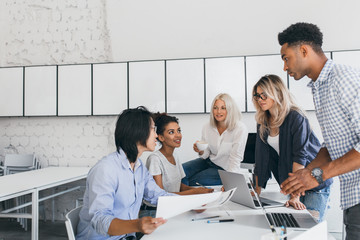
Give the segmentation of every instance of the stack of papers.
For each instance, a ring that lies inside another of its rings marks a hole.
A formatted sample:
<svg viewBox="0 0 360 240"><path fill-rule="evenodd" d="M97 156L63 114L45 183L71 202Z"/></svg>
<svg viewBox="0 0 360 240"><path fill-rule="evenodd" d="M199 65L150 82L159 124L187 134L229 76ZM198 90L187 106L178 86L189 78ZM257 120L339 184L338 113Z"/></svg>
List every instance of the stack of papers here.
<svg viewBox="0 0 360 240"><path fill-rule="evenodd" d="M231 199L236 189L236 187L225 192L216 192L204 194L185 195L171 196L163 196L159 197L158 201L156 214L156 218L161 217L167 219L193 209L204 209L222 206L224 204Z"/></svg>

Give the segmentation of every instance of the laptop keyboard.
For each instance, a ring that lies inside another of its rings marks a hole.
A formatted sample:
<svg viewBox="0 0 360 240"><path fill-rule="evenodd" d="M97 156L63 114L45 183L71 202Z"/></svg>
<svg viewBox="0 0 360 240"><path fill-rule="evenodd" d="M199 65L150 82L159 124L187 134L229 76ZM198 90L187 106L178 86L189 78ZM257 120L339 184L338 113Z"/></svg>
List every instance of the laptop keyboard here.
<svg viewBox="0 0 360 240"><path fill-rule="evenodd" d="M257 200L253 200L256 207L260 207L260 205L258 201ZM261 201L262 206L268 206L271 204L266 203Z"/></svg>
<svg viewBox="0 0 360 240"><path fill-rule="evenodd" d="M298 223L295 219L291 213L266 213L268 219L271 225L273 225L277 227L280 227L286 224L286 227L299 228L300 228L299 224Z"/></svg>

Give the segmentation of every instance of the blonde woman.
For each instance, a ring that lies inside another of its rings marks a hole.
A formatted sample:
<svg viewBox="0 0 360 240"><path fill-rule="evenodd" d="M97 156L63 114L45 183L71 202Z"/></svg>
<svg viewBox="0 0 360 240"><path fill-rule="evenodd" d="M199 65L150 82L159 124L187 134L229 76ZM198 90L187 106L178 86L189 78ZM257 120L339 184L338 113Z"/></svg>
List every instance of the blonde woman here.
<svg viewBox="0 0 360 240"><path fill-rule="evenodd" d="M255 157L255 167L256 191L259 195L261 192L261 187L265 188L266 184L272 173L279 185L288 178L289 172L294 172L307 166L316 156L321 146L313 131L311 130L309 122L304 113L295 103L290 92L285 86L281 78L275 75L264 75L256 84L253 89L253 103L256 109L257 135ZM314 211L310 211L322 222L327 207L332 179L330 179L313 189L306 191L305 196L290 196L290 200L285 204L296 209L306 209Z"/></svg>
<svg viewBox="0 0 360 240"><path fill-rule="evenodd" d="M186 176L182 181L185 185L194 186L199 184L208 186L211 185L221 185L221 181L218 173L218 169L222 169L227 171L236 172L240 172L240 164L243 159L244 152L248 135L248 131L244 123L240 121L241 119L241 114L231 96L225 93L221 93L216 96L212 103L212 109L210 113L210 122L205 125L202 130L202 141L208 142L208 148L202 151L200 151L197 147L195 142L193 146L194 151L199 154L199 158L185 163L183 165Z"/></svg>

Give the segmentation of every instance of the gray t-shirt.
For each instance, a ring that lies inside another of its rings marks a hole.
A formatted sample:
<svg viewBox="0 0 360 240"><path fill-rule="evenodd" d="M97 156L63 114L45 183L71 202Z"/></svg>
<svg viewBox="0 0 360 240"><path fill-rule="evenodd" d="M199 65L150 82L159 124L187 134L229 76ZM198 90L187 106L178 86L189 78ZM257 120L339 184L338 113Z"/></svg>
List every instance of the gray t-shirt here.
<svg viewBox="0 0 360 240"><path fill-rule="evenodd" d="M156 151L150 155L147 160L146 165L151 175L162 175L162 180L163 186L165 191L170 192L180 192L181 180L185 175L182 165L179 161L178 156L174 155L176 165L174 165L168 161L164 155L160 151Z"/></svg>

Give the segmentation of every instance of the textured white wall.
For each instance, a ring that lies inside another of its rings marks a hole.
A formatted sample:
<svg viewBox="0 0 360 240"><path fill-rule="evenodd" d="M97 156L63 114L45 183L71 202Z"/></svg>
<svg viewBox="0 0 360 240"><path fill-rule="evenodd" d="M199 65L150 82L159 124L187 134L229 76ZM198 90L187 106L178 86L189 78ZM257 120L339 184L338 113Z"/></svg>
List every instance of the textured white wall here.
<svg viewBox="0 0 360 240"><path fill-rule="evenodd" d="M30 118L26 117L23 118L0 118L0 136L1 156L4 157L3 148L11 144L17 148L20 153L35 153L40 162L43 167L50 166L92 166L103 156L110 152L115 150L113 136L116 117L61 117L57 118L37 117Z"/></svg>
<svg viewBox="0 0 360 240"><path fill-rule="evenodd" d="M60 1L56 0L34 0L30 1L22 0L2 0L0 3L0 25L1 29L0 44L0 66L23 65L36 65L80 63L108 61L112 57L110 42L106 25L106 10L105 6L106 0L64 0Z"/></svg>

